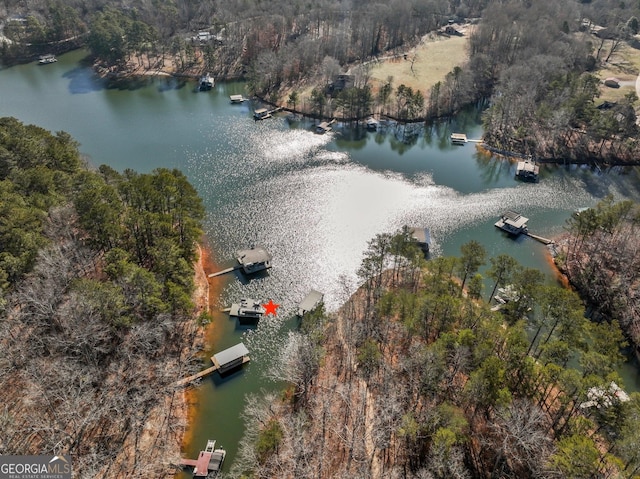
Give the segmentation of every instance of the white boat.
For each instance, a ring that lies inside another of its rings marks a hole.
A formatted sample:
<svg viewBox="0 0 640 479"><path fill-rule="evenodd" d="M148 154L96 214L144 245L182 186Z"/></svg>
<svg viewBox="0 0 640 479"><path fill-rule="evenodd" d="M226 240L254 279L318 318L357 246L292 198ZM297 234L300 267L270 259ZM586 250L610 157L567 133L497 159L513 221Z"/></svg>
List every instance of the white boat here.
<svg viewBox="0 0 640 479"><path fill-rule="evenodd" d="M209 74L207 73L200 78L199 85L200 90L208 90L212 89L215 83L213 77Z"/></svg>
<svg viewBox="0 0 640 479"><path fill-rule="evenodd" d="M47 64L53 63L57 62L57 58L52 54L46 54L48 55L43 55L39 57L38 63L42 65Z"/></svg>
<svg viewBox="0 0 640 479"><path fill-rule="evenodd" d="M238 94L234 95L230 95L230 99L231 103L241 103L245 101L244 97L242 95Z"/></svg>

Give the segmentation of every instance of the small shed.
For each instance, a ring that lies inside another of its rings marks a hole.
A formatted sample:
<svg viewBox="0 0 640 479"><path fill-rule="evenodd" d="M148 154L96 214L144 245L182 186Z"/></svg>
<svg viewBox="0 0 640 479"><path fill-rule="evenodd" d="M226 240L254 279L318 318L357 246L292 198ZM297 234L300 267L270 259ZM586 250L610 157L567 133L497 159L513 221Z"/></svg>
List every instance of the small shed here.
<svg viewBox="0 0 640 479"><path fill-rule="evenodd" d="M215 354L211 358L211 360L221 374L240 366L249 361L249 351L243 343L238 343L236 345Z"/></svg>
<svg viewBox="0 0 640 479"><path fill-rule="evenodd" d="M260 246L256 246L249 249L241 250L236 253L236 259L240 264L244 273L249 274L255 273L270 268L272 257L266 250L266 249Z"/></svg>

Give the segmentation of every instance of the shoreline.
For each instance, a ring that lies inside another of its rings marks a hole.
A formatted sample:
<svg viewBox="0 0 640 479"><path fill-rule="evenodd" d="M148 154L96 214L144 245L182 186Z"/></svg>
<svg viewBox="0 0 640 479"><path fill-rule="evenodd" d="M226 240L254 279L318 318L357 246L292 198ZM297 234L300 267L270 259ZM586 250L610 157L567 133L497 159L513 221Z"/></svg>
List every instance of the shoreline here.
<svg viewBox="0 0 640 479"><path fill-rule="evenodd" d="M199 253L198 260L195 264L196 269L195 273L196 291L200 292L197 305L198 315L204 311L211 313L211 306L220 295L222 290L222 280L210 282L206 271L216 271L220 269L217 261L213 254L208 238L204 237L198 245ZM193 425L198 416L198 410L199 396L197 387L183 388L182 395L183 409L182 419L186 422L180 443L180 453L182 454L191 448L203 446L199 444L194 444ZM207 349L217 337L218 329L213 320L205 325L198 325L196 340L190 345L192 349L197 350L203 361L206 361Z"/></svg>

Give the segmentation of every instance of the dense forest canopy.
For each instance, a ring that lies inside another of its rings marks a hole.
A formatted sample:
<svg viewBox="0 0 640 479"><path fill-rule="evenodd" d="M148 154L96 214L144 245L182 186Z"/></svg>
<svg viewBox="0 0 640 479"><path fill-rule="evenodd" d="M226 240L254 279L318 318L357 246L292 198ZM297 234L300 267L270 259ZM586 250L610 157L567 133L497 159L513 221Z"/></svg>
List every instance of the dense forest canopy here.
<svg viewBox="0 0 640 479"><path fill-rule="evenodd" d="M14 118L1 118L0 123L0 381L3 409L0 413L0 454L72 454L75 467L87 477L120 477L131 471L130 454L148 458L151 476L159 477L167 464L158 457L179 454L183 421L175 415L173 381L196 368L199 362L182 348L193 340L193 267L204 211L200 197L179 170L158 169L149 174L119 173L105 166L93 172L81 161L76 142L62 131L54 135L38 127L24 125ZM149 433L146 424L159 419L155 450L146 449L140 438Z"/></svg>
<svg viewBox="0 0 640 479"><path fill-rule="evenodd" d="M234 477L269 478L337 478L360 477L410 478L538 478L637 477L640 467L638 428L640 424L640 393L627 395L616 370L624 359L620 351L625 339L616 321L591 322L584 317L584 306L574 291L546 284L540 271L522 267L506 254L491 259L485 271L494 291L509 284L510 300L497 312L484 298L480 271L486 262L483 247L473 241L462 246L460 258L439 257L426 262L406 229L393 235L379 234L370 243L358 274L363 284L336 314L326 314L322 308L303 318L299 330L291 333L271 375L290 384L285 393L250 397L246 409L247 431Z"/></svg>

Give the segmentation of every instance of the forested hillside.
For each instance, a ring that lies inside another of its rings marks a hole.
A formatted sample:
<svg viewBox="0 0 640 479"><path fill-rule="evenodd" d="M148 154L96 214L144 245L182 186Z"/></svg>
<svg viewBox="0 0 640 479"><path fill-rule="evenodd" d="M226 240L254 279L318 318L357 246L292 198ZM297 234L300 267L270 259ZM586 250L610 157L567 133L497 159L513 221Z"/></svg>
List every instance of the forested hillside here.
<svg viewBox="0 0 640 479"><path fill-rule="evenodd" d="M589 302L596 317L600 316L617 320L628 335L636 354L640 359L640 240L637 235L640 222L640 207L630 201L614 202L612 197L608 197L595 207L574 214L569 223L568 235L559 245L556 262L571 282Z"/></svg>
<svg viewBox="0 0 640 479"><path fill-rule="evenodd" d="M249 398L246 409L247 433L235 473L257 478L491 478L539 478L636 477L640 469L640 394L626 395L615 386L624 386L615 371L623 359L619 351L624 339L616 321L596 323L586 320L582 303L573 291L544 283L540 272L522 267L505 254L491 259L486 274L496 286L512 284L513 298L502 311L492 311L482 297L478 273L486 258L480 244L473 242L463 245L460 258L437 258L425 263L405 230L395 235L379 235L371 242L359 273L363 283L336 315L327 315L321 310L303 318L299 331L291 333L274 375L292 385L283 394ZM461 286L470 277L467 294Z"/></svg>
<svg viewBox="0 0 640 479"><path fill-rule="evenodd" d="M2 297L0 323L0 454L70 454L83 477L163 477L172 471L167 461L178 459L183 428L181 393L172 387L175 380L199 367L197 360L186 353L194 338L193 263L204 211L198 195L181 172L159 169L150 174L118 173L106 167L91 171L82 163L75 142L65 133L52 134L40 128L24 125L12 118L0 120L0 272Z"/></svg>
<svg viewBox="0 0 640 479"><path fill-rule="evenodd" d="M208 71L218 78L245 78L251 92L280 105L322 117L362 118L375 111L406 122L450 115L469 103L487 101L484 141L492 148L545 159L577 161L638 162L637 96L633 89L599 110L602 80L595 74L615 60L622 72L638 75L637 64L616 57L622 48L638 49L640 7L637 3L608 0L545 2L450 0L399 0L369 3L333 0L311 3L270 1L167 0L160 2L130 1L59 2L51 0L6 1L0 9L4 37L0 54L5 62L33 59L41 53L85 46L90 48L96 69L107 76L161 70L196 76ZM469 61L455 68L429 90L394 84L392 77L383 85L372 85L366 64L388 55L409 61L407 54L426 34L450 35L442 28L452 21L454 36L460 23L473 22L474 28L469 30ZM337 74L350 73L354 83L332 90Z"/></svg>

